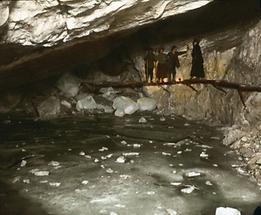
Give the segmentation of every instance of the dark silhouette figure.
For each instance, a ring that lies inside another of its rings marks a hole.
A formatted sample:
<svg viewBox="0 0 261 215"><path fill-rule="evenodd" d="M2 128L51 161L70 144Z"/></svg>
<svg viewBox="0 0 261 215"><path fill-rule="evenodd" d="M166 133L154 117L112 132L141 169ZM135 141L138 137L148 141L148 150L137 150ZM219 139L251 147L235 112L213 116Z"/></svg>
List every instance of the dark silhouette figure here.
<svg viewBox="0 0 261 215"><path fill-rule="evenodd" d="M171 49L171 50L168 54L169 68L168 81L175 81L175 80L177 69L178 68L180 67L179 57L177 56L185 54L188 51L177 51L177 47L175 46L174 45Z"/></svg>
<svg viewBox="0 0 261 215"><path fill-rule="evenodd" d="M161 84L164 81L162 80L168 77L168 56L164 53L164 49L162 48L160 48L159 53L157 56L157 78Z"/></svg>
<svg viewBox="0 0 261 215"><path fill-rule="evenodd" d="M200 43L199 39L194 39L193 43L192 58L192 65L191 74L191 78L195 77L198 78L204 78L205 76L204 68L203 64L204 62L201 49L199 43Z"/></svg>
<svg viewBox="0 0 261 215"><path fill-rule="evenodd" d="M146 79L149 83L149 81L152 82L153 80L153 72L156 60L156 58L153 52L153 49L149 48L151 49L148 49L147 53L144 59L145 61L145 65Z"/></svg>
<svg viewBox="0 0 261 215"><path fill-rule="evenodd" d="M255 210L253 215L261 215L261 207L259 205Z"/></svg>

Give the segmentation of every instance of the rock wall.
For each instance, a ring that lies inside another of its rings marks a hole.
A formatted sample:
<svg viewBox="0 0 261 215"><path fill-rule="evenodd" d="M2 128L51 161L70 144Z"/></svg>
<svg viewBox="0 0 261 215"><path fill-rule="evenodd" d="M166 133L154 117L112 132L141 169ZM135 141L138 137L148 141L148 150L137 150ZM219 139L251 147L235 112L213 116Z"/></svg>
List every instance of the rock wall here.
<svg viewBox="0 0 261 215"><path fill-rule="evenodd" d="M158 99L161 104L160 109L164 112L173 112L179 115L182 115L190 119L199 120L206 120L215 123L232 124L247 123L252 125L260 121L260 93L244 93L244 98L248 109L244 108L239 96L237 92L232 90L227 90L225 93L211 86L194 86L198 92L193 91L190 87L179 85L168 87L167 90L172 93L169 95L162 88L156 87L147 87L144 89L147 94ZM204 55L204 64L207 79L224 80L245 84L252 84L258 86L260 85L261 77L260 71L261 67L260 62L260 46L261 42L260 38L261 21L243 34L232 30L222 33L230 36L226 39L219 35L213 35L215 39L211 36L207 36L202 40L201 44ZM186 55L180 57L181 61L181 67L176 76L185 79L190 78L191 62L190 50ZM177 44L183 50L188 42L188 41L183 41ZM226 47L226 49L221 49L219 44ZM144 71L143 67L139 66L140 70ZM172 45L167 45L167 50ZM230 43L232 39L235 43ZM170 96L168 98L162 98Z"/></svg>

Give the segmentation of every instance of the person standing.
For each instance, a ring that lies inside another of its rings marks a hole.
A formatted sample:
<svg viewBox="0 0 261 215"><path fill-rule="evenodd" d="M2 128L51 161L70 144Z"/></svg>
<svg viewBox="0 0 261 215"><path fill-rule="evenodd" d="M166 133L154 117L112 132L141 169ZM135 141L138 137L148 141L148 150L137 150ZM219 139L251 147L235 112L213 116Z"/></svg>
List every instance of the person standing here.
<svg viewBox="0 0 261 215"><path fill-rule="evenodd" d="M157 78L160 83L163 83L164 79L168 77L168 58L166 54L164 52L164 48L160 48L159 51L159 53L157 57Z"/></svg>
<svg viewBox="0 0 261 215"><path fill-rule="evenodd" d="M153 49L151 48L149 48L146 55L144 59L145 61L145 65L146 81L148 82L152 82L153 80L153 72L155 64L156 58L153 52Z"/></svg>
<svg viewBox="0 0 261 215"><path fill-rule="evenodd" d="M200 45L199 46L200 40L198 39L194 39L193 42L192 59L191 77L192 78L205 78L204 66L204 62Z"/></svg>
<svg viewBox="0 0 261 215"><path fill-rule="evenodd" d="M177 51L177 47L176 46L172 46L171 50L168 54L169 68L168 81L173 81L177 80L175 79L177 71L177 70L180 66L179 57L177 56L187 53L188 49L188 47L187 46L187 51Z"/></svg>

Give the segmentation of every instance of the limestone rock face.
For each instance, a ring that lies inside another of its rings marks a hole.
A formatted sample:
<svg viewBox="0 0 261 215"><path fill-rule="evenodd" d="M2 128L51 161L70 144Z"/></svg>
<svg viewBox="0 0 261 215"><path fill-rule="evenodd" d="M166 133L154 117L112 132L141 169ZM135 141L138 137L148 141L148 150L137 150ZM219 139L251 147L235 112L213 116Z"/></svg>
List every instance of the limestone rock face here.
<svg viewBox="0 0 261 215"><path fill-rule="evenodd" d="M78 38L90 36L94 37L100 35L110 34L119 31L134 28L145 24L152 23L158 20L204 6L213 0L169 0L165 1L157 0L148 0L144 1L134 0L105 0L40 0L31 0L29 1L19 0L14 2L10 1L5 1L0 4L0 11L1 15L0 22L0 26L7 25L7 32L4 37L4 43L18 43L24 45L38 45L50 47L60 42L66 42Z"/></svg>

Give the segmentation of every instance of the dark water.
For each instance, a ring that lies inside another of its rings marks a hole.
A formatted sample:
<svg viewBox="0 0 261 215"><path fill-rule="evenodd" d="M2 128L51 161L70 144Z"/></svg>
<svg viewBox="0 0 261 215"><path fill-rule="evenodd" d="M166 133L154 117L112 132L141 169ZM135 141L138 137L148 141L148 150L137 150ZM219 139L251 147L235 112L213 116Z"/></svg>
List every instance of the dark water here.
<svg viewBox="0 0 261 215"><path fill-rule="evenodd" d="M216 128L206 126L193 122L189 122L173 116L163 118L157 115L148 114L144 116L148 122L143 124L138 122L141 115L128 116L123 118L117 118L111 115L95 115L82 118L67 118L44 122L17 117L9 119L5 116L0 116L0 173L0 214L8 215L17 214L21 215L46 214L62 215L67 214L83 215L92 214L169 214L174 209L178 214L205 215L215 214L216 207L234 207L238 209L244 214L251 214L256 206L260 203L261 195L259 188L255 183L251 182L249 177L238 173L232 165L240 166L237 156L222 145L222 133ZM40 171L48 171L49 176L35 176L31 171L36 169ZM194 188L193 193L183 193L183 188ZM196 177L187 177L190 172L201 173ZM21 160L26 160L26 165L21 167ZM200 153L209 157L200 157ZM50 161L57 161L56 166ZM124 154L134 152L139 154Z"/></svg>

